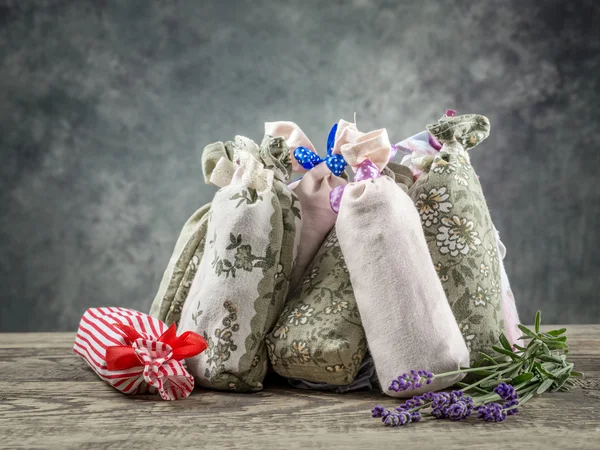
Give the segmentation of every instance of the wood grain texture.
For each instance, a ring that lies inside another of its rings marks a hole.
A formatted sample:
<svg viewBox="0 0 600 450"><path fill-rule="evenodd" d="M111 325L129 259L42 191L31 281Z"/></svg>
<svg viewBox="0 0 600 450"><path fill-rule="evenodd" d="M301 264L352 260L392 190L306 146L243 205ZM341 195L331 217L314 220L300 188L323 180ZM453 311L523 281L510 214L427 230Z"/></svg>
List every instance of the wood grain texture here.
<svg viewBox="0 0 600 450"><path fill-rule="evenodd" d="M282 449L319 448L399 448L413 446L421 448L463 448L467 446L471 449L516 448L599 449L600 442L600 325L568 326L571 358L577 369L586 373L586 378L578 382L578 388L568 393L553 393L534 399L517 415L499 424L489 424L474 420L463 422L429 421L399 429L389 429L370 417L370 410L376 403L391 407L399 402L376 392L333 394L292 389L278 379L267 380L267 390L254 394L223 393L198 390L184 401L166 402L155 396L124 396L101 381L71 350L74 333L38 334L0 334L0 448L70 448L77 449L100 448L220 448Z"/></svg>

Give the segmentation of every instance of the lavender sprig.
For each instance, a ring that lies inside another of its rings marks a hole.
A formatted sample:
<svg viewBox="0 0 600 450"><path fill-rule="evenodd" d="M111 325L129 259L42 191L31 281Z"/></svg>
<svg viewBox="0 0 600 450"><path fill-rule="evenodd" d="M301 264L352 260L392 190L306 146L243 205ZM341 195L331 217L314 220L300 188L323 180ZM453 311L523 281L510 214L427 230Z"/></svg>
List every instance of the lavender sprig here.
<svg viewBox="0 0 600 450"><path fill-rule="evenodd" d="M389 390L399 392L418 389L430 384L434 379L452 375L470 373L475 380L470 384L456 383L461 389L450 392L427 393L413 397L391 411L379 405L372 412L373 417L381 418L385 425L395 427L420 421L423 416L430 416L438 419L463 420L470 417L475 410L479 419L490 422L500 422L505 420L507 416L518 413L518 408L534 396L549 391L569 390L573 385L572 378L584 375L573 370L574 364L567 361L568 349L565 328L544 332L540 331L541 314L538 310L535 319L535 332L522 325L518 326L524 333L519 340L530 340L526 348L518 345L511 346L503 333L499 337L500 347L491 347L497 355L493 357L486 354L472 367L435 375L427 370L413 370L398 377L390 383ZM466 395L471 391L475 395Z"/></svg>
<svg viewBox="0 0 600 450"><path fill-rule="evenodd" d="M408 373L405 373L401 375L396 379L391 382L389 389L398 392L420 388L424 384L429 385L432 381L434 376L431 372L424 370L412 370Z"/></svg>

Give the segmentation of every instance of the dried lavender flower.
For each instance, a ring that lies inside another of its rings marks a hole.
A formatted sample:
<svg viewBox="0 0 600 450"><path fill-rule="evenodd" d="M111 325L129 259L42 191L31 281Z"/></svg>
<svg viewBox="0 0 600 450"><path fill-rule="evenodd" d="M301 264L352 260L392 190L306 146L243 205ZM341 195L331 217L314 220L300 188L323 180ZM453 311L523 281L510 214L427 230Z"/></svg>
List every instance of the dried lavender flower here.
<svg viewBox="0 0 600 450"><path fill-rule="evenodd" d="M478 417L482 420L486 421L499 422L504 421L506 417L506 413L503 409L502 405L494 402L477 407Z"/></svg>
<svg viewBox="0 0 600 450"><path fill-rule="evenodd" d="M424 370L412 370L408 373L404 373L396 379L391 382L389 389L390 390L397 392L416 389L420 388L424 384L428 385L433 381L434 376L431 372Z"/></svg>

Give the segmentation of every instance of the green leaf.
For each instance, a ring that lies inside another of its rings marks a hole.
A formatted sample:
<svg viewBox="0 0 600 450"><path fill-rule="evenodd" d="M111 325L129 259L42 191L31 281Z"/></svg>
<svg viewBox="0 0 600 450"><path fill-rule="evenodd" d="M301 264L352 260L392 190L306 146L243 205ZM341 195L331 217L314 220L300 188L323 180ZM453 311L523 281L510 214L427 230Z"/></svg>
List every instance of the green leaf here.
<svg viewBox="0 0 600 450"><path fill-rule="evenodd" d="M499 337L500 342L505 349L511 351L512 353L512 348L506 337L504 333L501 333Z"/></svg>
<svg viewBox="0 0 600 450"><path fill-rule="evenodd" d="M551 335L552 336L558 336L566 332L568 330L565 328L560 328L562 329L548 331L547 334Z"/></svg>
<svg viewBox="0 0 600 450"><path fill-rule="evenodd" d="M479 385L483 388L489 387L496 386L502 382L509 382L511 378L496 378L498 379L494 379L486 380Z"/></svg>
<svg viewBox="0 0 600 450"><path fill-rule="evenodd" d="M478 393L485 395L489 394L489 392L477 386L471 388L468 390L473 390L477 392ZM470 385L461 382L457 382L456 385L462 389L469 387Z"/></svg>
<svg viewBox="0 0 600 450"><path fill-rule="evenodd" d="M518 324L518 328L522 331L527 335L532 337L533 338L538 338L538 335L532 331L532 330L525 326L521 324Z"/></svg>
<svg viewBox="0 0 600 450"><path fill-rule="evenodd" d="M535 329L536 333L539 333L540 329L541 317L541 311L538 310L536 313L535 320Z"/></svg>
<svg viewBox="0 0 600 450"><path fill-rule="evenodd" d="M585 376L583 372L573 371L571 371L571 376L576 377L581 377L583 378Z"/></svg>
<svg viewBox="0 0 600 450"><path fill-rule="evenodd" d="M547 333L540 333L541 338L546 342L550 343L557 342L566 342L567 340L567 336L553 336Z"/></svg>
<svg viewBox="0 0 600 450"><path fill-rule="evenodd" d="M547 379L540 385L536 391L536 394L541 394L550 388L554 382L555 381L551 379Z"/></svg>
<svg viewBox="0 0 600 450"><path fill-rule="evenodd" d="M548 378L553 381L554 380L556 379L556 376L544 368L543 365L537 362L534 363L536 369L540 372L540 374Z"/></svg>
<svg viewBox="0 0 600 450"><path fill-rule="evenodd" d="M534 374L531 372L527 372L519 375L513 378L510 384L514 386L521 384L530 380L534 378Z"/></svg>
<svg viewBox="0 0 600 450"><path fill-rule="evenodd" d="M553 350L556 349L567 349L570 347L564 342L558 341L554 341L549 345L551 345ZM565 353L566 355L566 352Z"/></svg>
<svg viewBox="0 0 600 450"><path fill-rule="evenodd" d="M482 368L481 370L473 371L469 373L472 374L473 374L486 377L487 376L493 375L497 374L497 372L493 370L486 370Z"/></svg>
<svg viewBox="0 0 600 450"><path fill-rule="evenodd" d="M479 352L482 358L478 362L483 361L481 360L486 360L490 362L495 365L497 362L495 359L483 352Z"/></svg>
<svg viewBox="0 0 600 450"><path fill-rule="evenodd" d="M548 355L544 354L542 355L538 355L537 358L543 361L547 362L551 362L555 363L562 364L563 360L560 358L554 355Z"/></svg>
<svg viewBox="0 0 600 450"><path fill-rule="evenodd" d="M518 355L513 352L500 347L492 346L492 348L495 352L503 354L509 356L514 360L518 360L520 361L522 360Z"/></svg>
<svg viewBox="0 0 600 450"><path fill-rule="evenodd" d="M555 392L559 390L564 386L568 379L569 379L570 375L568 372L560 377L559 378L554 385L550 391Z"/></svg>
<svg viewBox="0 0 600 450"><path fill-rule="evenodd" d="M522 405L532 398L535 394L535 390L532 390L519 399L519 405Z"/></svg>

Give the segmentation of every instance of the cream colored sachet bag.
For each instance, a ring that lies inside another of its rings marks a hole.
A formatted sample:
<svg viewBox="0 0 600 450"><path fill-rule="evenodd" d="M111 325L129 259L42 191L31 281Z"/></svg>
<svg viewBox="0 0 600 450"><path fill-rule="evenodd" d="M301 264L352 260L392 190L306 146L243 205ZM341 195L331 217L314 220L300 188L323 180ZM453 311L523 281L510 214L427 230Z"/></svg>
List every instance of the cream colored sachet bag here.
<svg viewBox="0 0 600 450"><path fill-rule="evenodd" d="M435 379L432 383L414 390L397 392L388 388L393 380L412 369L441 373L455 370L469 365L469 353L446 297L430 256L418 213L411 198L393 179L380 173L382 168L371 160L368 148L362 150L354 146L341 147L341 153L355 171L355 181L347 185L341 197L336 228L340 246L346 262L360 315L380 383L385 393L397 397L413 396L423 392L445 388L460 380L461 376L453 376ZM378 153L377 161L386 160Z"/></svg>
<svg viewBox="0 0 600 450"><path fill-rule="evenodd" d="M187 360L188 368L200 386L217 389L239 391L254 391L262 389L262 383L267 370L267 353L263 337L270 331L282 309L287 290L297 240L295 236L300 220L297 199L287 186L291 166L288 149L282 139L267 136L262 143L258 159L249 152L240 152L233 163L226 158L219 159L210 180L222 186L213 200L208 221L204 252L198 267L198 274L193 281L179 322L179 333L191 330L203 335L208 343L208 349L203 353Z"/></svg>

